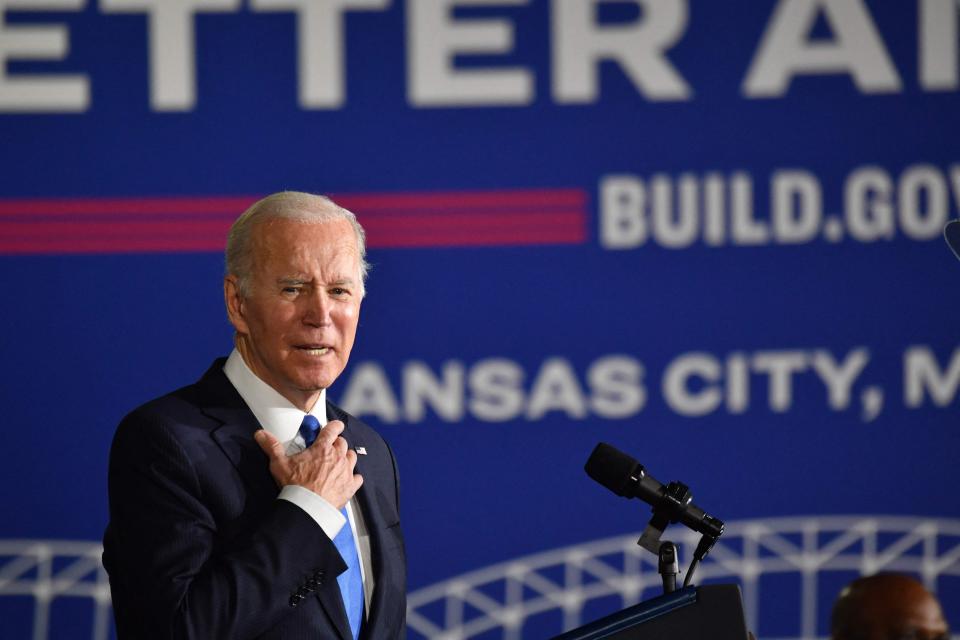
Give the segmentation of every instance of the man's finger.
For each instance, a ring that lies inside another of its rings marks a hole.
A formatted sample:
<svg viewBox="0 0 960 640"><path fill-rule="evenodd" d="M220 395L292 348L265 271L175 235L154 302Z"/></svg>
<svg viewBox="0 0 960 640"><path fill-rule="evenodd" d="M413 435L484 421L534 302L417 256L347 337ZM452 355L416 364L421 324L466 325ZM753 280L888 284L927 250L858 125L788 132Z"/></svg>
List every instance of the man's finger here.
<svg viewBox="0 0 960 640"><path fill-rule="evenodd" d="M348 465L348 470L352 473L357 461L357 456L356 452L352 449L348 449L345 454L346 461ZM342 438L339 439L342 440Z"/></svg>
<svg viewBox="0 0 960 640"><path fill-rule="evenodd" d="M338 420L333 420L325 425L318 436L320 446L324 448L331 446L344 430L344 423Z"/></svg>
<svg viewBox="0 0 960 640"><path fill-rule="evenodd" d="M345 439L339 436L333 443L333 447L339 456L342 457L346 456L349 450L348 445Z"/></svg>
<svg viewBox="0 0 960 640"><path fill-rule="evenodd" d="M254 433L254 439L267 456L272 459L281 458L284 454L284 450L282 444L274 435L263 429L260 429Z"/></svg>

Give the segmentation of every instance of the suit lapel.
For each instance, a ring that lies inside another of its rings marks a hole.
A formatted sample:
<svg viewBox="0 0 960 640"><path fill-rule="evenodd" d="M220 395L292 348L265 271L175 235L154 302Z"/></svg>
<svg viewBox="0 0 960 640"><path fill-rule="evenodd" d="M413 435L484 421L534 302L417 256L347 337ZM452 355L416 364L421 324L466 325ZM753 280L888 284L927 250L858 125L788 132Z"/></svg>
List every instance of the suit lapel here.
<svg viewBox="0 0 960 640"><path fill-rule="evenodd" d="M254 492L268 495L272 500L279 493L276 484L269 472L265 456L251 436L259 426L249 412L249 420L223 410L211 410L209 414L224 420L224 424L213 432L213 436L225 453L235 465L241 475ZM330 623L337 631L342 640L351 640L352 636L338 584L334 575L332 581L317 591L317 597ZM324 535L318 530L318 536Z"/></svg>
<svg viewBox="0 0 960 640"><path fill-rule="evenodd" d="M363 477L364 481L356 495L362 511L367 528L371 535L372 540L377 540L380 531L385 527L395 523L396 519L392 522L386 522L384 510L377 495L380 490L376 474L368 473L369 467L374 462L368 461L367 456L358 454L355 472ZM329 418L343 421L346 426L342 435L348 443L348 447L356 451L359 447L364 450L370 445L364 440L362 433L356 429L351 429L351 418L333 405L328 403L327 408Z"/></svg>
<svg viewBox="0 0 960 640"><path fill-rule="evenodd" d="M317 594L331 622L336 628L342 640L353 640L343 600L337 585L331 585L335 587ZM350 428L349 417L333 405L328 402L326 406L328 420L339 420L344 422L345 428L342 435L351 449L360 446ZM370 510L360 499L360 508L368 528L371 526L369 514ZM363 465L360 460L364 456L359 456L354 472L363 475ZM358 499L368 481L364 475L364 483L357 495ZM368 626L372 620L364 622L364 628ZM344 526L350 526L348 521ZM371 608L375 609L371 603Z"/></svg>
<svg viewBox="0 0 960 640"><path fill-rule="evenodd" d="M202 412L218 421L220 425L212 430L211 435L225 455L235 467L252 493L270 499L275 499L279 490L270 472L266 456L253 438L253 434L261 427L251 411L222 371L224 359L215 362L199 382L203 389L203 397L208 400L201 408ZM337 631L342 640L353 640L338 583L334 580L317 591L318 599L330 623Z"/></svg>
<svg viewBox="0 0 960 640"><path fill-rule="evenodd" d="M384 569L387 565L383 546L385 529L399 522L399 517L386 499L381 497L382 489L377 482L377 474L365 472L375 462L367 459L366 455L358 455L355 471L363 477L364 481L355 497L360 507L368 531L370 535L372 562L375 587L371 597L371 604L364 627L366 630L379 628L378 621L381 614L385 609L383 601L387 593ZM355 450L360 447L365 449L371 445L366 442L361 431L351 428L351 418L329 402L327 408L329 419L341 420L345 425L343 436L347 441L349 447ZM367 635L362 632L361 637Z"/></svg>
<svg viewBox="0 0 960 640"><path fill-rule="evenodd" d="M211 435L241 476L252 494L275 498L279 490L269 471L269 466L265 455L255 441L253 435L259 426L249 411L235 413L222 409L213 409L206 412L212 417L223 422L220 426L213 430Z"/></svg>
<svg viewBox="0 0 960 640"><path fill-rule="evenodd" d="M208 370L199 383L202 388L202 397L205 401L201 409L203 413L216 420L222 424L212 430L211 435L225 455L235 467L253 494L275 497L279 491L269 471L266 457L252 436L260 427L255 417L222 371L224 361L220 359Z"/></svg>

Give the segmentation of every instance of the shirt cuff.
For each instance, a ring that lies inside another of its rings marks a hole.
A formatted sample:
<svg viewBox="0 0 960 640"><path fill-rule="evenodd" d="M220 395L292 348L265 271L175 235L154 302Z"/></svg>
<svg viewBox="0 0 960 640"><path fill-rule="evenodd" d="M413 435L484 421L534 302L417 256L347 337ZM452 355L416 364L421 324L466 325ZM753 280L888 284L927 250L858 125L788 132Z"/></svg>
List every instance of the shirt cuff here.
<svg viewBox="0 0 960 640"><path fill-rule="evenodd" d="M329 539L333 540L346 523L346 519L340 511L319 495L300 485L285 485L280 492L277 498L286 500L296 505L305 511L322 529Z"/></svg>

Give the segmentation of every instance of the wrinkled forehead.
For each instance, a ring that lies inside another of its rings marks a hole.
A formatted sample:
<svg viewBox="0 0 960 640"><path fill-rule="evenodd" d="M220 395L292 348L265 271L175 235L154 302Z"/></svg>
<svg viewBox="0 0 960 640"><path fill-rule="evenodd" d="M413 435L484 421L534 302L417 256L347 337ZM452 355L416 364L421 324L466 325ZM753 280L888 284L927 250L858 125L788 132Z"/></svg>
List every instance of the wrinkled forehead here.
<svg viewBox="0 0 960 640"><path fill-rule="evenodd" d="M251 233L254 249L282 247L286 245L292 246L309 243L318 248L328 247L358 250L356 234L348 220L340 217L317 218L269 217L256 222Z"/></svg>
<svg viewBox="0 0 960 640"><path fill-rule="evenodd" d="M300 262L304 265L316 262L337 264L352 271L359 269L360 261L356 235L349 221L342 218L323 220L302 220L283 218L271 218L259 222L252 232L254 264L262 267L270 263L293 263Z"/></svg>
<svg viewBox="0 0 960 640"><path fill-rule="evenodd" d="M906 588L893 592L880 593L864 607L861 613L866 620L871 622L879 637L888 637L892 634L909 636L910 632L919 632L932 635L947 631L947 625L938 601L923 589Z"/></svg>

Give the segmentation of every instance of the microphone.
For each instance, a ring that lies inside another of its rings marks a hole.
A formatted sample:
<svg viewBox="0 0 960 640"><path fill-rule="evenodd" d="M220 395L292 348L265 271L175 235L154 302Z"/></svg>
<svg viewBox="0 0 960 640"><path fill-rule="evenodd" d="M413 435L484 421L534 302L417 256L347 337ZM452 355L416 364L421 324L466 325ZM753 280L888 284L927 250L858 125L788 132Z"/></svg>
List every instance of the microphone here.
<svg viewBox="0 0 960 640"><path fill-rule="evenodd" d="M960 220L955 219L948 222L945 226L943 230L944 237L947 243L955 255L960 259Z"/></svg>
<svg viewBox="0 0 960 640"><path fill-rule="evenodd" d="M645 469L637 460L605 443L598 443L585 465L585 471L594 480L621 497L638 498L652 506L655 516L654 520L666 520L657 528L661 533L667 522L680 522L691 529L715 540L724 532L724 522L709 515L692 502L692 495L687 486L675 481L665 486L648 474ZM657 545L652 551L657 554L659 536L649 542ZM642 540L642 546L648 547Z"/></svg>

